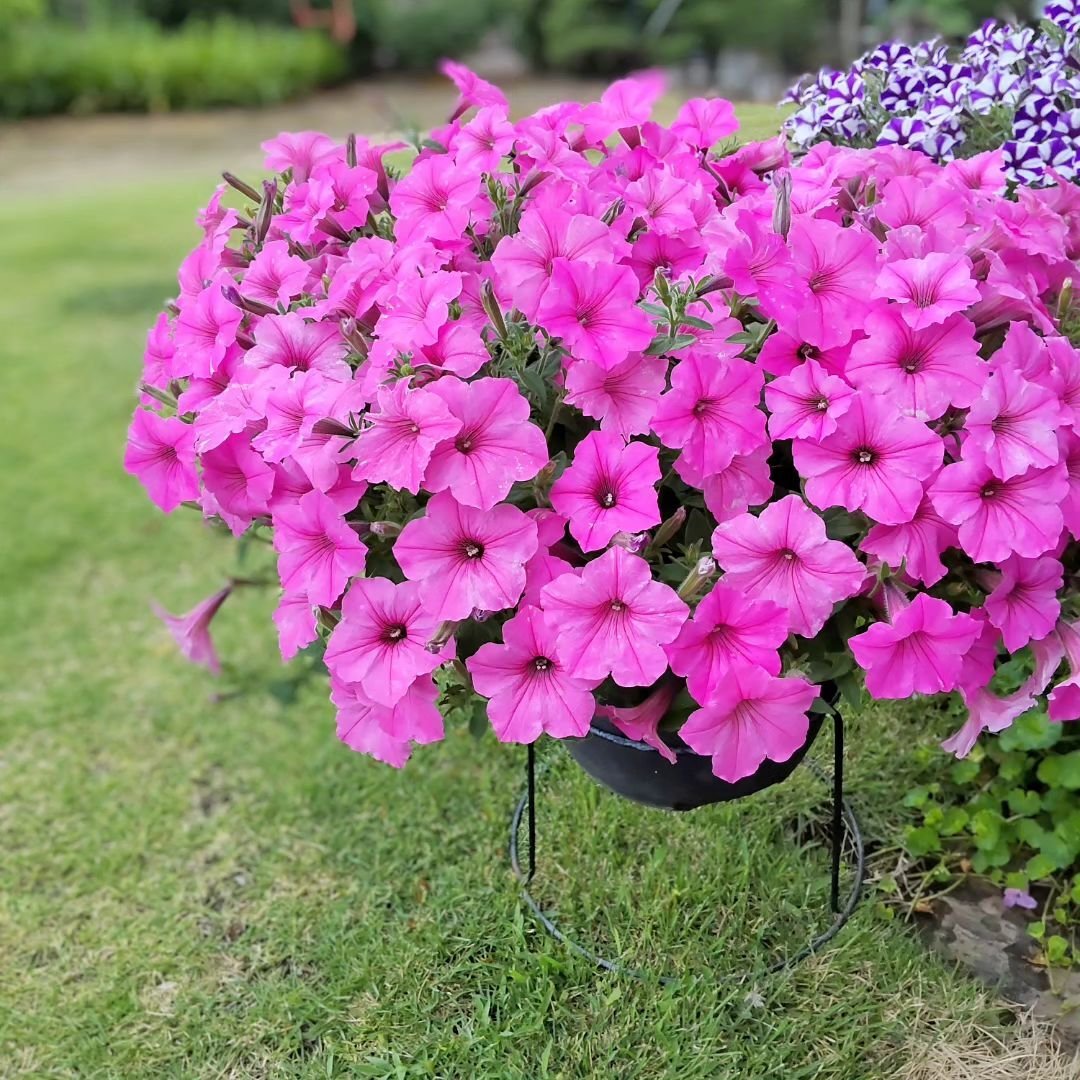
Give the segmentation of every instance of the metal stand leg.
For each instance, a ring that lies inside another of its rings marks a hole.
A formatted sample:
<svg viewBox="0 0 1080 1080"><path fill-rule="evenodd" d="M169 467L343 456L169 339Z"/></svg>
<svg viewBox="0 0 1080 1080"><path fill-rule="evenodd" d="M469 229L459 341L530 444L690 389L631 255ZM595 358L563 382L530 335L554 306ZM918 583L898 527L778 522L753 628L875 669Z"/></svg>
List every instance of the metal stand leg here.
<svg viewBox="0 0 1080 1080"><path fill-rule="evenodd" d="M536 820L535 797L535 744L530 742L527 746L527 783L528 817L529 859L529 870L525 882L526 886L533 880L536 870Z"/></svg>
<svg viewBox="0 0 1080 1080"><path fill-rule="evenodd" d="M737 974L740 979L772 974L791 968L832 941L844 926L858 905L865 874L865 850L859 822L852 809L843 799L844 727L842 717L834 711L834 771L832 781L832 827L830 905L834 917L830 926L812 939L808 945L755 971ZM599 956L567 936L530 893L528 888L536 873L536 799L538 772L544 774L546 763L537 768L535 745L529 743L527 747L526 786L514 809L510 824L509 851L511 866L522 886L524 900L544 929L573 952L605 970L647 981L655 979L665 985L675 985L680 980L666 975L655 975L628 967L617 961ZM855 876L849 891L841 903L840 890L840 869L845 837L850 837L850 857ZM523 819L527 820L529 851L526 871L519 856L519 838ZM826 783L829 778L811 761L808 767Z"/></svg>
<svg viewBox="0 0 1080 1080"><path fill-rule="evenodd" d="M844 729L843 720L839 712L834 710L833 715L834 737L834 766L832 800L832 846L830 907L834 915L840 911L840 871L844 832L843 809L843 771L844 749Z"/></svg>

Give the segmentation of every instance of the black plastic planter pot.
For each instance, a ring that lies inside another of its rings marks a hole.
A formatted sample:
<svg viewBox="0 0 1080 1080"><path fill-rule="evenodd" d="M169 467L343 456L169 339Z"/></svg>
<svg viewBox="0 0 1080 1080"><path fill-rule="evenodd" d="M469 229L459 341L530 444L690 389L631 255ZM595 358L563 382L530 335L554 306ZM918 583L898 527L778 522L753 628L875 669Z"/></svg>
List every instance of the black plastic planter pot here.
<svg viewBox="0 0 1080 1080"><path fill-rule="evenodd" d="M710 758L689 749L676 734L662 733L665 742L677 755L673 764L647 744L628 739L606 720L594 720L589 735L581 739L564 739L566 750L583 770L599 783L620 796L652 807L677 811L688 811L707 805L736 800L753 794L786 780L803 759L819 733L824 719L823 714L811 714L807 740L787 761L777 762L766 759L754 773L731 784L713 775Z"/></svg>

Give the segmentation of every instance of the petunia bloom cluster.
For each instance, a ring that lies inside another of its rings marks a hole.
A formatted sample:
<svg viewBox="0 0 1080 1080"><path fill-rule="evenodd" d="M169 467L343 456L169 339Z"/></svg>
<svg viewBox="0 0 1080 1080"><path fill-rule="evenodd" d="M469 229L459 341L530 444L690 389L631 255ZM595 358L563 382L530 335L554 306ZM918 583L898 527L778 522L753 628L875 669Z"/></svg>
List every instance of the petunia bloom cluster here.
<svg viewBox="0 0 1080 1080"><path fill-rule="evenodd" d="M1080 43L1080 4L1075 0L1054 0L1046 6L1044 23L1037 28L988 20L970 36L961 50L954 50L939 39L912 45L890 41L865 54L846 71L824 70L793 85L784 101L797 107L784 126L793 142L804 149L821 140L849 146L895 145L919 150L940 162L970 158L983 151L1001 148L1003 173L1013 183L1043 185L1059 177L1075 181L1080 175L1080 71L1076 60Z"/></svg>
<svg viewBox="0 0 1080 1080"><path fill-rule="evenodd" d="M282 594L275 619L283 657L323 644L339 737L352 748L401 766L415 747L442 738L448 702L482 699L497 737L509 742L578 737L606 722L670 755L674 732L732 782L804 745L812 712L861 677L876 698L959 692L971 716L949 745L964 754L983 730L1000 731L1047 693L1054 720L1080 717L1080 631L1074 625L1080 520L1080 354L1058 328L1080 253L1078 201L1072 185L1053 184L1007 199L1002 151L943 166L908 147L816 148L794 164L781 140L732 148L734 113L724 100L691 100L668 127L650 118L663 83L651 72L613 84L596 103L559 103L515 122L500 91L464 68L446 67L460 94L451 120L414 149L298 132L265 144L270 178L229 207L223 185L199 217L203 238L180 268L178 295L151 330L125 464L164 512L188 505L234 532L271 540ZM217 665L207 626L225 597L219 593L172 626L190 658ZM1029 683L1006 698L994 692L996 666L1024 649L1031 654Z"/></svg>

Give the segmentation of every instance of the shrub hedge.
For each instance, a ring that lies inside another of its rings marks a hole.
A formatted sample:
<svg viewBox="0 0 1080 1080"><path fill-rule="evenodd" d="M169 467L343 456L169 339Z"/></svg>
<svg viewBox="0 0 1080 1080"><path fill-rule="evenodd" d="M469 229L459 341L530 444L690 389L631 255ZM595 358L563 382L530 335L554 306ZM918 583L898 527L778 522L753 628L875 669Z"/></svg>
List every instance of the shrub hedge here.
<svg viewBox="0 0 1080 1080"><path fill-rule="evenodd" d="M344 52L324 35L221 18L210 22L190 21L172 32L145 21L80 28L54 20L30 21L9 26L0 38L0 116L17 117L69 112L158 111L276 103L334 81L345 74Z"/></svg>

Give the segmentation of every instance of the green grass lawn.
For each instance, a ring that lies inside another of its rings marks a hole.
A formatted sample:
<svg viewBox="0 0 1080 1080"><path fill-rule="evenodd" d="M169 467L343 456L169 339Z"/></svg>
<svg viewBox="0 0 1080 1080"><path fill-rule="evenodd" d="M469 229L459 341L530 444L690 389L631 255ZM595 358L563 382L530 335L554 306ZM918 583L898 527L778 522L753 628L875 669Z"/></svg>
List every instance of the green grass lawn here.
<svg viewBox="0 0 1080 1080"><path fill-rule="evenodd" d="M454 730L446 743L420 751L403 774L352 754L337 743L323 685L305 685L291 705L257 687L281 676L266 595L234 595L216 624L221 652L250 684L246 693L221 694L209 674L186 666L148 607L152 599L182 611L216 587L231 565L230 547L186 512L160 516L119 465L143 336L195 234L191 213L208 192L161 180L99 198L6 201L0 209L0 416L0 606L0 1075L44 1077L200 1077L679 1078L878 1080L890 1076L933 1015L993 1023L993 1005L867 902L833 946L788 974L763 978L754 968L802 942L824 924L825 854L817 831L825 790L805 768L790 785L737 806L674 817L621 804L586 781L552 745L541 818L542 872L536 890L578 936L629 961L684 977L676 988L598 973L539 930L523 907L506 859L507 820L521 783L522 752ZM886 836L911 777L910 748L935 734L917 710L852 718L851 789L873 835Z"/></svg>

